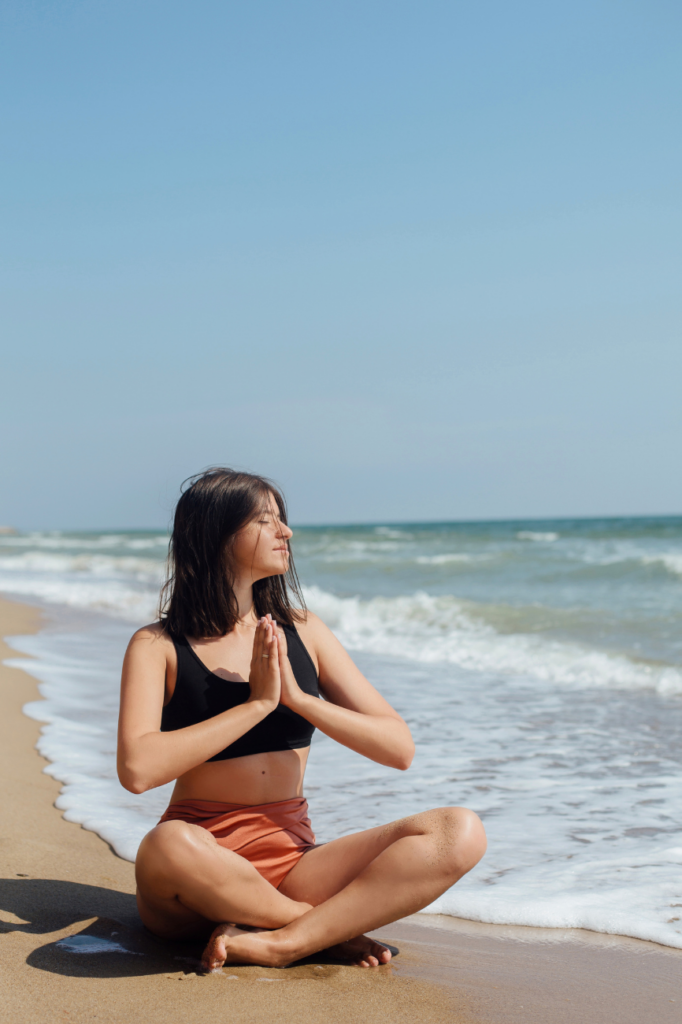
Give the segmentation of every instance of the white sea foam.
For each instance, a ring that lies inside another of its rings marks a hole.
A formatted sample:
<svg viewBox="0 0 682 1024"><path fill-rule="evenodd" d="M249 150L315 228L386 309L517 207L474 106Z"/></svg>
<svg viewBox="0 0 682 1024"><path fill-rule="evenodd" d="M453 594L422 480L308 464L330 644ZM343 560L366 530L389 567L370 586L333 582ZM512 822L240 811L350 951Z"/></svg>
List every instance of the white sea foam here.
<svg viewBox="0 0 682 1024"><path fill-rule="evenodd" d="M43 699L24 705L25 714L44 724L37 746L39 753L51 762L44 771L64 784L56 803L66 819L100 835L123 859L134 860L140 840L158 819L169 802L172 784L140 795L128 793L118 782L115 762L120 668L126 643L131 631L127 625L93 619L87 633L54 632L12 639L12 647L32 656L33 660L18 659L7 662L28 671L40 681L39 689Z"/></svg>
<svg viewBox="0 0 682 1024"><path fill-rule="evenodd" d="M157 583L161 567L158 560L140 558L139 556L116 556L86 553L71 554L67 552L56 553L40 551L30 551L8 557L0 557L0 571L10 572L14 574L43 573L49 575L75 573L87 574L97 577L136 579Z"/></svg>
<svg viewBox="0 0 682 1024"><path fill-rule="evenodd" d="M389 555L402 551L403 545L396 539L373 539L365 541L348 541L341 545L328 545L320 557L323 561L331 563L338 562L365 562L382 561Z"/></svg>
<svg viewBox="0 0 682 1024"><path fill-rule="evenodd" d="M682 576L682 553L662 553L657 555L642 556L641 560L643 564L662 564L672 575Z"/></svg>
<svg viewBox="0 0 682 1024"><path fill-rule="evenodd" d="M608 587L609 613L636 623L632 600L640 600L643 639L646 617L659 599L662 635L674 635L676 584L657 571L644 573L641 566L657 565L676 578L682 569L682 552L673 539L592 539L579 533L519 530L515 540L489 538L480 530L426 533L374 526L364 531L312 531L300 538L305 579L332 582L306 588L307 602L336 632L366 674L408 720L418 746L412 770L401 774L368 761L317 734L306 785L319 842L433 806L464 803L482 814L489 837L488 855L477 869L429 909L490 922L588 928L625 934L682 947L680 865L682 861L682 760L679 753L682 677L679 665L634 660L616 651L598 650L576 632L574 641L553 639L545 633L504 633L484 621L485 606L445 593L425 593L435 579L444 590L481 574L473 598L500 607L499 585L528 608L539 598L561 609L563 592L590 600L590 587ZM166 536L111 534L97 536L45 534L0 539L0 590L42 600L72 622L14 643L35 659L15 662L38 677L43 700L28 704L26 713L44 723L38 749L50 762L47 771L64 783L58 803L66 818L102 835L122 857L133 859L141 837L157 821L169 799L171 786L137 796L123 791L116 777L114 760L119 669L125 644L134 626L154 618L167 540ZM355 580L386 586L386 596L342 597L330 592L331 585L352 595ZM526 622L528 616L491 617L491 621ZM580 631L585 611L565 621ZM548 589L533 591L537 579Z"/></svg>
<svg viewBox="0 0 682 1024"><path fill-rule="evenodd" d="M413 769L403 774L367 761L319 734L315 737L306 787L318 840L322 842L432 806L463 803L483 815L489 840L489 853L476 870L429 908L430 912L451 914L481 921L554 927L579 927L629 935L682 948L682 933L674 904L681 903L682 825L682 764L660 755L666 739L657 720L660 710L632 709L627 693L602 700L602 691L563 690L528 680L515 688L511 680L449 664L429 664L356 653L360 667L407 719L418 745ZM115 753L119 666L129 627L99 618L83 633L54 632L12 639L12 645L34 657L11 662L37 676L44 699L28 705L25 712L45 724L38 748L51 762L46 771L65 783L57 804L67 819L100 834L122 857L133 860L141 837L157 820L170 799L171 785L137 796L122 790L115 776Z"/></svg>
<svg viewBox="0 0 682 1024"><path fill-rule="evenodd" d="M584 542L568 541L566 545L566 552L577 560L593 566L604 567L619 565L627 566L660 565L674 576L682 576L682 550L663 550L632 541L607 541Z"/></svg>
<svg viewBox="0 0 682 1024"><path fill-rule="evenodd" d="M480 560L481 556L476 556L464 553L443 553L443 554L428 556L419 556L414 560L419 564L443 565L456 562L467 563Z"/></svg>
<svg viewBox="0 0 682 1024"><path fill-rule="evenodd" d="M154 619L158 603L158 593L163 574L163 562L158 558L134 556L127 552L119 556L91 552L106 546L92 542L87 553L81 550L75 552L72 545L66 543L59 552L43 549L57 546L56 538L46 537L36 550L29 550L0 556L0 590L20 596L34 597L51 604L65 605L74 608L99 610L136 622Z"/></svg>
<svg viewBox="0 0 682 1024"><path fill-rule="evenodd" d="M620 858L592 858L580 867L565 863L558 872L556 863L536 864L516 873L516 884L506 884L502 901L494 889L483 890L478 886L463 884L449 891L429 908L429 912L498 924L517 924L535 927L587 929L609 934L626 935L682 949L682 931L676 903L682 902L671 881L673 864L682 868L682 847L668 847L662 842L654 845L640 846L639 857L633 848ZM637 871L632 859L646 859L646 871Z"/></svg>
<svg viewBox="0 0 682 1024"><path fill-rule="evenodd" d="M517 634L505 635L467 613L463 603L449 596L435 597L422 592L408 597L387 598L379 597L364 601L357 598L339 598L315 587L304 589L307 605L329 624L350 649L403 657L426 663L447 662L467 669L520 678L531 678L555 685L586 687L609 687L621 689L652 689L663 695L682 694L682 672L676 667L638 663L626 657L532 635Z"/></svg>

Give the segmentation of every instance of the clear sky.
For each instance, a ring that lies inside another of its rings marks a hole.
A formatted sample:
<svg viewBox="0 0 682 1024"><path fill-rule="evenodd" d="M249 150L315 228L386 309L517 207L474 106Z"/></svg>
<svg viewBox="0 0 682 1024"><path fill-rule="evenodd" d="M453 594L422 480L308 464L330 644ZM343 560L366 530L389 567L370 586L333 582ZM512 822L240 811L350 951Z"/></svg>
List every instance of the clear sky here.
<svg viewBox="0 0 682 1024"><path fill-rule="evenodd" d="M4 0L0 8L2 175L2 305L0 521L25 529L165 526L182 478L214 463L266 472L283 485L296 523L682 512L681 436L682 416L682 130L682 7L673 0L448 0L285 0Z"/></svg>

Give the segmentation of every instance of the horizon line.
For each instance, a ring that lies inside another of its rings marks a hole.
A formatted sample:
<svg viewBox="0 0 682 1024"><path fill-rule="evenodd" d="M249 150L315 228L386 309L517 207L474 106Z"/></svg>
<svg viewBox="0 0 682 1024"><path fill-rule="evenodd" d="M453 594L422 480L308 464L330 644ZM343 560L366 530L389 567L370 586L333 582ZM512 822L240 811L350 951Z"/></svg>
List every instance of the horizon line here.
<svg viewBox="0 0 682 1024"><path fill-rule="evenodd" d="M291 529L321 529L326 528L337 529L359 527L474 525L528 523L545 523L610 521L621 520L682 519L682 511L673 513L661 513L566 515L524 516L448 519L390 519L314 522L290 522ZM164 528L159 526L70 528L66 527L32 528L25 529L9 526L0 526L0 536L17 536L33 533L162 533Z"/></svg>

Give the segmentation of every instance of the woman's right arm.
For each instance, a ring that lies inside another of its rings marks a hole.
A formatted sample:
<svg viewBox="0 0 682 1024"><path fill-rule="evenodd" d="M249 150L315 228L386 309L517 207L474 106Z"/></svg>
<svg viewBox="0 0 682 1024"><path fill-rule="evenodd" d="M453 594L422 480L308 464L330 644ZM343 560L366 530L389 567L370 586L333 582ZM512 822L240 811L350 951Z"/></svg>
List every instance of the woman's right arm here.
<svg viewBox="0 0 682 1024"><path fill-rule="evenodd" d="M200 723L169 732L160 732L165 690L167 640L154 628L141 629L133 636L126 653L123 666L119 723L117 765L119 778L124 788L134 793L140 793L170 782L207 760L242 736L276 708L280 698L280 680L276 638L270 624L261 621L256 630L250 676L251 696L247 702Z"/></svg>

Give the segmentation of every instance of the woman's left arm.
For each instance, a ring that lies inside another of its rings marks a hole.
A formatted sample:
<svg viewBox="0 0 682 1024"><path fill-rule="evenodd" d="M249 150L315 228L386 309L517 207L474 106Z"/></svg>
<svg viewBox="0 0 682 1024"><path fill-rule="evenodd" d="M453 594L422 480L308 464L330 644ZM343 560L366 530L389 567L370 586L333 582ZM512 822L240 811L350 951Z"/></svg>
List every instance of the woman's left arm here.
<svg viewBox="0 0 682 1024"><path fill-rule="evenodd" d="M378 763L402 770L409 768L414 755L414 744L407 724L361 673L343 647L326 625L315 615L308 613L307 621L299 631L306 645L317 657L320 684L325 700L321 700L302 691L296 681L287 654L283 631L279 630L280 671L282 683L281 703L297 713L334 740Z"/></svg>

